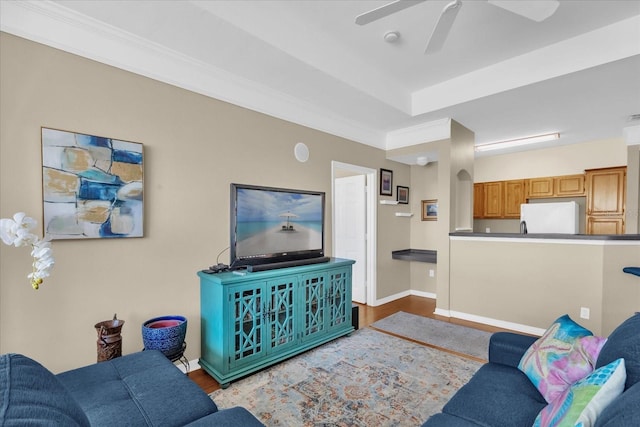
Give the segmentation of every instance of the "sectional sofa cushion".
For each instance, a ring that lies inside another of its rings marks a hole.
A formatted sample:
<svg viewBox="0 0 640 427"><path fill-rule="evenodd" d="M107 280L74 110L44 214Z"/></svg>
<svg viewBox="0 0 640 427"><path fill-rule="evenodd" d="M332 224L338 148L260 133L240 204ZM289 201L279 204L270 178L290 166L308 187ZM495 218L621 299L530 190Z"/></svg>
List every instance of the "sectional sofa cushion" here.
<svg viewBox="0 0 640 427"><path fill-rule="evenodd" d="M56 376L37 362L27 357L16 354L5 354L0 357L0 425L9 427L26 425L35 426L49 426L53 425L76 426L90 426L89 421L77 402L59 381Z"/></svg>
<svg viewBox="0 0 640 427"><path fill-rule="evenodd" d="M513 367L496 363L489 363L482 366L474 375L449 401L444 407L442 413L455 416L483 426L506 427L532 425L537 415L548 404L524 373Z"/></svg>
<svg viewBox="0 0 640 427"><path fill-rule="evenodd" d="M596 364L596 368L606 365L619 358L624 358L627 376L625 386L625 390L631 387L640 381L640 313L636 313L626 320L614 330L608 338L607 342L602 349L598 357Z"/></svg>
<svg viewBox="0 0 640 427"><path fill-rule="evenodd" d="M633 426L640 426L640 412L638 402L640 402L640 382L627 389L624 393L605 408L596 421L595 427L610 427Z"/></svg>
<svg viewBox="0 0 640 427"><path fill-rule="evenodd" d="M186 379L184 374L179 370L159 351L151 350L131 354L123 357L58 374L58 378L83 409L92 425L138 425L171 426L184 425L217 411L216 403L193 382Z"/></svg>

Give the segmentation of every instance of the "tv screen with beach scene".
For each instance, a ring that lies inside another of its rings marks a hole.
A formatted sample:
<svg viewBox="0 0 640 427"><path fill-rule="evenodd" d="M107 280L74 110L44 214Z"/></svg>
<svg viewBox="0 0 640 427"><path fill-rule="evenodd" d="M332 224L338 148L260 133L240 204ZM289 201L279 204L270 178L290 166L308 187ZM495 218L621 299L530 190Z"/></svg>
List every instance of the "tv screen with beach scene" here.
<svg viewBox="0 0 640 427"><path fill-rule="evenodd" d="M324 257L324 226L325 192L277 188L238 184L231 184L230 241L230 263L232 268L245 266Z"/></svg>

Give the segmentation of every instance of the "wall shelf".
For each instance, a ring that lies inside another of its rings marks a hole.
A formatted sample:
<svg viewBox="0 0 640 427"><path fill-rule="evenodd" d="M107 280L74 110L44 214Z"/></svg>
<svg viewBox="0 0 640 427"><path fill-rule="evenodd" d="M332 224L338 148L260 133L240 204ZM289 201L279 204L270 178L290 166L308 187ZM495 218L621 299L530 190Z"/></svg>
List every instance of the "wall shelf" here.
<svg viewBox="0 0 640 427"><path fill-rule="evenodd" d="M400 217L412 217L413 215L413 213L407 212L397 212L396 211L395 216Z"/></svg>
<svg viewBox="0 0 640 427"><path fill-rule="evenodd" d="M414 261L437 264L437 251L433 250L409 249L402 250L392 251L392 258L395 259L410 261Z"/></svg>
<svg viewBox="0 0 640 427"><path fill-rule="evenodd" d="M398 201L390 200L380 200L379 203L385 205L397 205L398 203Z"/></svg>

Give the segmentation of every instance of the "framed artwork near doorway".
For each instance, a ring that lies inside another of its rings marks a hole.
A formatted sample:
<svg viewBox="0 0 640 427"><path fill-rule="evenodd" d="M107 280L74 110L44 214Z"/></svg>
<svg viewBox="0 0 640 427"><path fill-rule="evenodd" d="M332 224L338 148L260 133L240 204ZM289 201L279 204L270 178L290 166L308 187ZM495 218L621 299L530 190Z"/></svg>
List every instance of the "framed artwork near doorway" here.
<svg viewBox="0 0 640 427"><path fill-rule="evenodd" d="M397 200L399 204L408 204L409 202L409 187L401 186L397 186Z"/></svg>
<svg viewBox="0 0 640 427"><path fill-rule="evenodd" d="M393 186L392 187L393 175L393 171L386 169L380 168L380 195L392 196L392 192Z"/></svg>
<svg viewBox="0 0 640 427"><path fill-rule="evenodd" d="M436 221L438 214L438 206L437 199L433 199L429 200L421 200L422 209L421 207L422 218L421 216L422 221Z"/></svg>

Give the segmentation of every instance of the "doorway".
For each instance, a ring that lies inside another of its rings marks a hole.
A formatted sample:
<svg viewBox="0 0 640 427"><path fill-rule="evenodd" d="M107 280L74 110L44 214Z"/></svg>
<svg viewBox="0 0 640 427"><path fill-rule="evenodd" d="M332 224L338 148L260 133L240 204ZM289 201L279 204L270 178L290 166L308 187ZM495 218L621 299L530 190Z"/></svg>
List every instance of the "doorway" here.
<svg viewBox="0 0 640 427"><path fill-rule="evenodd" d="M332 254L336 257L356 260L352 272L352 301L372 305L376 300L376 204L377 170L334 161L332 161Z"/></svg>

